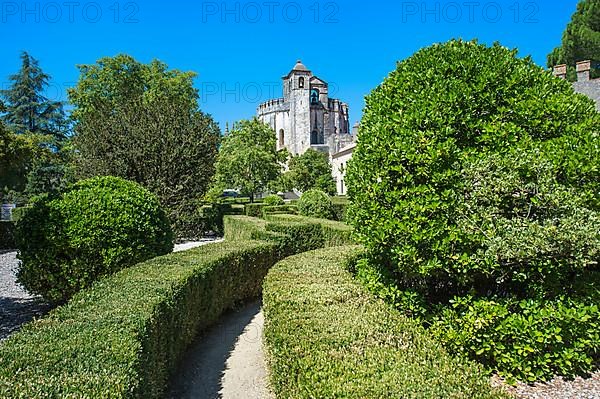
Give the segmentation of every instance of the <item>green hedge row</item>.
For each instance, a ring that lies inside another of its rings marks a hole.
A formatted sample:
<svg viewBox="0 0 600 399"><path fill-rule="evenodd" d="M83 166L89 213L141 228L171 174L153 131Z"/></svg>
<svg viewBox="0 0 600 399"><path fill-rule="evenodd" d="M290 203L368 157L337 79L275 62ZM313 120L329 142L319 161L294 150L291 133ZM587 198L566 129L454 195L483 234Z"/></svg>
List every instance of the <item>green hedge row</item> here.
<svg viewBox="0 0 600 399"><path fill-rule="evenodd" d="M345 268L345 261L356 247L335 247L301 254L281 261L268 273L263 290L263 300L265 315L265 337L272 386L278 399L323 398L477 398L481 399L506 398L504 394L493 390L479 367L470 362L451 357L416 323L375 298L360 285Z"/></svg>
<svg viewBox="0 0 600 399"><path fill-rule="evenodd" d="M333 246L352 244L351 228L343 223L292 215L271 214L266 216L267 220L245 216L226 216L224 221L226 234L225 240L254 239L277 241L283 257L314 249Z"/></svg>
<svg viewBox="0 0 600 399"><path fill-rule="evenodd" d="M334 219L338 221L345 222L347 216L347 212L350 205L350 201L345 197L332 197L332 210L334 215Z"/></svg>
<svg viewBox="0 0 600 399"><path fill-rule="evenodd" d="M313 218L296 215L288 215L273 214L265 216L267 220L276 223L284 223L289 225L300 224L315 224L320 226L320 235L324 241L322 245L309 249L315 249L321 247L325 247L347 245L355 243L352 234L353 229L345 223L331 220Z"/></svg>
<svg viewBox="0 0 600 399"><path fill-rule="evenodd" d="M262 217L263 215L263 209L266 205L262 203L252 203L248 204L245 204L245 214L246 216L255 217Z"/></svg>
<svg viewBox="0 0 600 399"><path fill-rule="evenodd" d="M0 250L12 249L16 248L15 238L14 237L15 223L11 221L0 221Z"/></svg>
<svg viewBox="0 0 600 399"><path fill-rule="evenodd" d="M211 324L228 308L236 302L260 295L262 281L268 270L278 260L279 250L274 243L251 241L238 241L211 245L146 261L100 281L90 288L75 295L69 303L52 311L47 317L26 325L0 346L0 398L159 398L163 395L170 373L175 370L180 357L199 331Z"/></svg>
<svg viewBox="0 0 600 399"><path fill-rule="evenodd" d="M266 206L262 208L262 215L260 216L265 217L266 215L275 214L296 214L297 212L297 207L294 205L280 205L276 206Z"/></svg>

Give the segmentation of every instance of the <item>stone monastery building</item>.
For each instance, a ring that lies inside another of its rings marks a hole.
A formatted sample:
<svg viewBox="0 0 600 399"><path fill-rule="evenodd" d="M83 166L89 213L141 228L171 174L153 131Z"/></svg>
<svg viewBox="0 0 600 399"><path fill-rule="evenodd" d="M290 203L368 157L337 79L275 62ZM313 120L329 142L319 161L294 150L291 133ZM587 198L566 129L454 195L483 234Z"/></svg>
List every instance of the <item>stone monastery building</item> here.
<svg viewBox="0 0 600 399"><path fill-rule="evenodd" d="M258 119L271 126L277 135L277 150L287 148L290 153L294 155L303 154L309 147L329 154L330 159L343 148L353 143L355 139L350 126L348 105L340 100L329 97L329 84L315 75L299 60L294 67L283 79L283 98L273 99L259 105L257 112Z"/></svg>

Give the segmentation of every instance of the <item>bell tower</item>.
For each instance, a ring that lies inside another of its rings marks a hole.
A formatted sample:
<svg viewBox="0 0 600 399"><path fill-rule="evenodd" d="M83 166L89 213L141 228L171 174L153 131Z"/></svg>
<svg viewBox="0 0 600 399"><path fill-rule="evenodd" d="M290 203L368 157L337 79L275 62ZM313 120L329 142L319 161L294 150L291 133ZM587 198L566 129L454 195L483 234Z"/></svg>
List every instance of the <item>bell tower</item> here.
<svg viewBox="0 0 600 399"><path fill-rule="evenodd" d="M306 149L310 147L310 129L311 125L310 116L310 83L312 74L299 59L293 69L283 78L284 82L284 99L289 105L290 118L291 124L290 139L288 148L293 155L302 154Z"/></svg>

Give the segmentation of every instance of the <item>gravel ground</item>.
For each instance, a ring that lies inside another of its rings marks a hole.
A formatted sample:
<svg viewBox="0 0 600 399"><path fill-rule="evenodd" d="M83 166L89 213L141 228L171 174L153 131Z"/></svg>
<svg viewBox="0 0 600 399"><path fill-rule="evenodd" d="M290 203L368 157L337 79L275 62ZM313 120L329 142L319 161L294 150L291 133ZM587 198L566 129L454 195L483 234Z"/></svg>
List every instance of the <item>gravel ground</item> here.
<svg viewBox="0 0 600 399"><path fill-rule="evenodd" d="M578 377L573 380L566 380L562 377L558 377L547 383L538 383L531 385L519 383L515 386L509 386L497 377L493 378L492 383L495 386L501 387L518 399L600 399L600 371L597 371L588 378L584 378Z"/></svg>
<svg viewBox="0 0 600 399"><path fill-rule="evenodd" d="M16 283L16 269L18 265L18 261L16 257L16 252L0 252L0 340L7 338L10 334L18 330L21 325L30 321L34 318L43 315L52 308L40 298L28 294L21 286Z"/></svg>
<svg viewBox="0 0 600 399"><path fill-rule="evenodd" d="M223 241L223 239L217 239L207 238L199 241L187 242L185 242L180 244L176 244L173 252L178 252L187 250L212 243L215 243Z"/></svg>

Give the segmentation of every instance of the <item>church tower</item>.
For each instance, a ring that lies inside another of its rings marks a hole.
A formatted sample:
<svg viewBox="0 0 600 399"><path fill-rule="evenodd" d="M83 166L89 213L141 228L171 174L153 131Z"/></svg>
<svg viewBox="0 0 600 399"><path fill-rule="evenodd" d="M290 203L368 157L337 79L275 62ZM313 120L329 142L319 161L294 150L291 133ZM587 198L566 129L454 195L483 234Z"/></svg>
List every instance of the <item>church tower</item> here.
<svg viewBox="0 0 600 399"><path fill-rule="evenodd" d="M282 78L283 82L283 98L271 99L259 105L257 109L257 117L273 129L277 137L277 150L287 149L292 155L300 155L310 148L329 154L330 158L342 148L353 142L355 138L350 131L349 126L348 105L330 96L328 83L316 76L299 60L288 74Z"/></svg>
<svg viewBox="0 0 600 399"><path fill-rule="evenodd" d="M311 126L310 113L310 80L313 74L299 59L296 64L289 74L283 77L284 85L284 99L289 105L290 114L294 116L290 121L290 133L292 136L289 140L290 145L287 149L293 154L302 154L310 145L310 138L309 134Z"/></svg>

